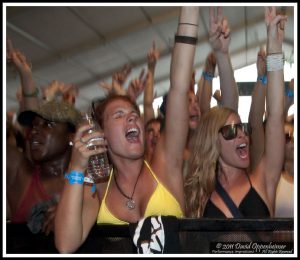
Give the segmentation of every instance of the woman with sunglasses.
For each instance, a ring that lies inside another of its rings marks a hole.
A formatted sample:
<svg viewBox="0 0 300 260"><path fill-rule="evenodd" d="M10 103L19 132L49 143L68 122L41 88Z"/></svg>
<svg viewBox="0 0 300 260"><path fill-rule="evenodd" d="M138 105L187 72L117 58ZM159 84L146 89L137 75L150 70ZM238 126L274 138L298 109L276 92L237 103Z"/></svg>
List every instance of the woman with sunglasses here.
<svg viewBox="0 0 300 260"><path fill-rule="evenodd" d="M79 128L75 136L73 152L68 172L68 178L65 182L64 190L59 204L55 222L55 241L57 249L62 253L73 252L84 242L95 223L122 224L136 223L143 218L154 215L172 215L181 218L184 214L184 201L182 172L183 154L188 131L188 101L187 96L194 58L198 29L199 7L195 6L191 7L183 6L181 10L175 43L172 56L171 69L171 86L168 97L165 131L161 134L150 162L144 161L144 126L137 107L133 102L123 96L116 96L103 102L101 107L96 107L95 115L103 129L103 133L96 131L92 134L82 135L87 129L86 125ZM98 183L96 193L93 194L89 186L84 186L76 180L78 176L81 180L88 163L88 156L107 150L100 147L94 151L88 150L85 143L92 138L103 137L104 134L106 141L95 141L99 146L106 144L109 156L113 165L113 169L107 182Z"/></svg>
<svg viewBox="0 0 300 260"><path fill-rule="evenodd" d="M195 135L193 153L191 160L191 170L185 182L186 208L187 217L196 217L230 218L238 216L256 218L273 216L276 190L282 167L284 154L284 132L283 127L284 101L283 60L282 45L286 16L276 14L276 7L266 7L265 12L265 17L267 28L267 75L268 79L267 106L268 118L265 135L265 150L262 158L254 171L248 172L250 160L249 155L249 137L250 129L248 124L242 124L239 116L236 111L226 108L215 107L204 115ZM230 210L220 194L217 190L223 190L229 197L233 203L232 208L238 211Z"/></svg>

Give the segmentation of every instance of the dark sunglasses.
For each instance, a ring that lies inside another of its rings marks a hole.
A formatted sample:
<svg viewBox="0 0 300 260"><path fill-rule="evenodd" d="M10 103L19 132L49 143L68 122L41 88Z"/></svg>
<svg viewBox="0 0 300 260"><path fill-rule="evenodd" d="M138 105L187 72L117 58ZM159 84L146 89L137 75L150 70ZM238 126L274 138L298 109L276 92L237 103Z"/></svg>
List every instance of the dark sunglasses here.
<svg viewBox="0 0 300 260"><path fill-rule="evenodd" d="M285 133L285 135L286 143L288 143L294 140L294 138L293 133L289 132L290 133Z"/></svg>
<svg viewBox="0 0 300 260"><path fill-rule="evenodd" d="M251 127L249 123L240 123L238 124L234 124L226 125L220 128L219 131L222 135L225 140L231 140L237 137L238 129L241 129L245 134L245 135L249 136L251 133Z"/></svg>

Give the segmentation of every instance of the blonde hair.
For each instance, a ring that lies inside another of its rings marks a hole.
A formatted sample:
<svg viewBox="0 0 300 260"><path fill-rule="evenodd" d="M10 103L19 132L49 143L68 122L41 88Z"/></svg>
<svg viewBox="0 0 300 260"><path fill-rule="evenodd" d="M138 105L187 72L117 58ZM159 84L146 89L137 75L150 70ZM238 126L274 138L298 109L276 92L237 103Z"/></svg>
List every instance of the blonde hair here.
<svg viewBox="0 0 300 260"><path fill-rule="evenodd" d="M185 189L186 213L187 217L202 217L205 206L215 188L216 172L218 164L217 164L220 152L218 134L221 127L225 125L227 118L233 113L237 112L228 108L214 107L207 112L201 119L193 137L194 139L191 157L190 160L190 170L186 178L184 188Z"/></svg>

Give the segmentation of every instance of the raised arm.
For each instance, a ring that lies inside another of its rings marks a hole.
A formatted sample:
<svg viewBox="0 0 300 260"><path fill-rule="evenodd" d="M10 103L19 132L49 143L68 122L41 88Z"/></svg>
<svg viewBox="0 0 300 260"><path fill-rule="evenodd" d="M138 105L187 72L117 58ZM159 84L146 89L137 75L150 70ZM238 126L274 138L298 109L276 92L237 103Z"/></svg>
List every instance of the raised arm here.
<svg viewBox="0 0 300 260"><path fill-rule="evenodd" d="M221 8L217 6L217 14L215 14L215 7L210 7L209 24L210 22L209 39L210 43L215 54L219 72L220 80L220 85L222 96L222 106L231 108L238 111L238 98L239 98L237 86L235 80L231 62L229 54L230 34L230 30L227 19L223 17Z"/></svg>
<svg viewBox="0 0 300 260"><path fill-rule="evenodd" d="M123 66L123 68L119 71L115 72L112 77L112 83L110 84L104 81L102 81L99 83L99 87L106 90L109 93L107 94L114 93L120 95L126 95L127 93L126 88L125 90L124 84L126 80L132 69L130 65L127 64Z"/></svg>
<svg viewBox="0 0 300 260"><path fill-rule="evenodd" d="M168 96L166 116L166 123L165 140L166 148L165 155L167 158L166 160L173 169L180 169L181 173L183 158L183 153L186 141L188 130L188 92L190 85L191 76L193 71L194 59L198 28L199 8L195 6L191 7L183 6L181 10L177 32L175 39L175 43L172 55L171 68L171 86Z"/></svg>
<svg viewBox="0 0 300 260"><path fill-rule="evenodd" d="M140 73L139 77L132 80L129 85L127 90L127 94L131 99L132 101L136 102L136 100L138 97L144 90L146 86L147 77L148 75L145 76L144 73L145 72L144 68L143 68Z"/></svg>
<svg viewBox="0 0 300 260"><path fill-rule="evenodd" d="M265 161L264 174L268 195L272 203L274 202L276 189L283 165L284 157L284 146L285 142L284 135L284 82L283 67L284 63L282 49L282 44L284 36L284 24L286 20L286 16L282 15L276 15L276 7L265 7L265 19L267 27L267 93L266 98L268 119L266 125L265 148L266 146L265 155Z"/></svg>
<svg viewBox="0 0 300 260"><path fill-rule="evenodd" d="M96 222L97 215L99 208L99 199L96 193L92 193L91 186L83 185L84 172L88 164L88 158L92 155L106 151L106 149L101 147L107 142L102 140L92 142L97 145L97 149L93 150L89 150L87 143L93 138L98 138L104 135L97 131L86 134L90 127L87 123L78 128L74 138L74 144L71 159L68 170L69 179L65 181L64 188L58 206L55 218L55 245L60 253L71 253L76 251L80 247L87 237L92 227Z"/></svg>
<svg viewBox="0 0 300 260"><path fill-rule="evenodd" d="M250 154L251 162L250 160L251 165L251 169L255 168L262 157L264 152L264 135L263 116L265 112L265 103L267 82L266 63L266 54L264 50L260 49L257 56L257 80L253 90L248 122L251 124L252 129L251 138Z"/></svg>
<svg viewBox="0 0 300 260"><path fill-rule="evenodd" d="M154 96L153 92L154 86L154 76L156 64L160 54L158 49L156 49L155 43L153 40L153 44L152 47L148 53L147 57L148 65L148 72L145 90L144 91L144 124L145 124L151 119L155 117L154 113L153 104L153 100Z"/></svg>
<svg viewBox="0 0 300 260"><path fill-rule="evenodd" d="M26 58L21 52L14 49L12 43L10 39L7 39L7 50L8 56L16 68L19 74L21 80L22 92L22 97L24 101L24 107L20 108L20 110L34 109L38 107L39 103L38 98L38 89L35 85L32 74L31 67L26 59Z"/></svg>
<svg viewBox="0 0 300 260"><path fill-rule="evenodd" d="M204 70L202 74L198 83L198 89L197 94L200 106L200 110L202 115L204 115L210 108L211 99L212 95L212 83L215 72L216 62L216 58L213 52L210 52L206 59Z"/></svg>

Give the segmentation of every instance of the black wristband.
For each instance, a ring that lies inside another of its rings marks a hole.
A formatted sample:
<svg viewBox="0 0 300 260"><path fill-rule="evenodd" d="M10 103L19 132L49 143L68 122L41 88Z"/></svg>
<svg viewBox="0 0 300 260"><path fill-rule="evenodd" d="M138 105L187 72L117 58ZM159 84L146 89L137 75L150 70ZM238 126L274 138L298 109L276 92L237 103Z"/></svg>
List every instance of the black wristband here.
<svg viewBox="0 0 300 260"><path fill-rule="evenodd" d="M197 43L198 38L194 37L187 36L175 35L175 43L183 43L187 44L196 45Z"/></svg>

